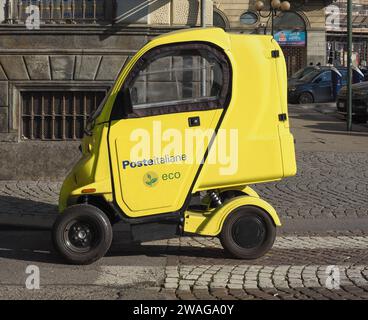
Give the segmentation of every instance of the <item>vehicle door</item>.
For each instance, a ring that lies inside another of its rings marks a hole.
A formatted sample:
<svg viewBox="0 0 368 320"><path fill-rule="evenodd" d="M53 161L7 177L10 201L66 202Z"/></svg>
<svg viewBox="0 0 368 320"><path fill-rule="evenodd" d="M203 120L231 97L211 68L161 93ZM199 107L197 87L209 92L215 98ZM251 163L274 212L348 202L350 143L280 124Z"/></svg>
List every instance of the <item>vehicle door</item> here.
<svg viewBox="0 0 368 320"><path fill-rule="evenodd" d="M109 142L115 201L128 216L136 217L177 211L181 209L190 191L225 107L230 93L230 64L224 52L207 44L199 43L181 43L162 46L150 50L140 57L128 75L117 96L113 109L109 133Z"/></svg>
<svg viewBox="0 0 368 320"><path fill-rule="evenodd" d="M332 79L331 70L327 70L329 71L324 71L313 80L313 88L315 101L324 102L334 101L333 100L332 83Z"/></svg>

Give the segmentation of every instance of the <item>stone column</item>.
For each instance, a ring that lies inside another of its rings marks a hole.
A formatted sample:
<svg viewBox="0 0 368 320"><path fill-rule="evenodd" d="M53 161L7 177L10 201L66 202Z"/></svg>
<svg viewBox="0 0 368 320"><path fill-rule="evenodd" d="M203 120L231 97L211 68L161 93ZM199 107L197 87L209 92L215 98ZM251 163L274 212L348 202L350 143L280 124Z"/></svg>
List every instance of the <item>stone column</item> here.
<svg viewBox="0 0 368 320"><path fill-rule="evenodd" d="M307 64L309 65L312 61L315 66L317 63L321 63L321 65L325 65L327 61L326 60L326 36L325 31L322 31L311 30L307 31Z"/></svg>

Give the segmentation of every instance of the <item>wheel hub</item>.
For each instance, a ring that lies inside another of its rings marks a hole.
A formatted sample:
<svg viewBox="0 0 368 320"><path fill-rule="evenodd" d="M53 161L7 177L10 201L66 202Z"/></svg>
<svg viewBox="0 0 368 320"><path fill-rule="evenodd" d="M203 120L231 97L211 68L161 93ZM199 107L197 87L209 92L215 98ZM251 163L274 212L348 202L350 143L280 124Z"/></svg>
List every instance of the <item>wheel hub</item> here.
<svg viewBox="0 0 368 320"><path fill-rule="evenodd" d="M78 238L82 240L86 238L87 233L83 230L81 231L79 231L78 234Z"/></svg>
<svg viewBox="0 0 368 320"><path fill-rule="evenodd" d="M232 230L232 234L233 238L237 245L243 248L252 249L257 247L261 245L264 241L266 237L266 228L264 222L258 217L246 216L248 217L242 217L237 220L234 224Z"/></svg>
<svg viewBox="0 0 368 320"><path fill-rule="evenodd" d="M94 244L98 237L98 235L94 227L88 223L79 221L71 221L65 229L64 236L66 246L71 250L75 252L85 252L89 250Z"/></svg>

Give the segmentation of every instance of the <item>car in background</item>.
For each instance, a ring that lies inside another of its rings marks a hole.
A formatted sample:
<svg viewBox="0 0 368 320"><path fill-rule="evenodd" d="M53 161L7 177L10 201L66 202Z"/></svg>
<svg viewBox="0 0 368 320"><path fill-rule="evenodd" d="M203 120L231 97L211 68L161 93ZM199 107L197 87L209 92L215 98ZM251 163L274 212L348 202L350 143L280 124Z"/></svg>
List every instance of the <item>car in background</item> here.
<svg viewBox="0 0 368 320"><path fill-rule="evenodd" d="M352 85L352 110L353 120L357 122L363 123L367 122L368 116L368 81L357 83ZM345 85L339 92L337 96L337 110L339 114L346 116L347 112L347 88Z"/></svg>
<svg viewBox="0 0 368 320"><path fill-rule="evenodd" d="M365 67L361 67L360 70L363 74L364 76L364 81L368 81L368 69Z"/></svg>
<svg viewBox="0 0 368 320"><path fill-rule="evenodd" d="M291 77L288 81L288 101L291 103L296 103L305 104L317 102L330 102L335 101L332 80L332 72L338 71L342 76L342 85L346 85L347 69L343 67L338 68L327 66L310 66L305 74L301 77Z"/></svg>
<svg viewBox="0 0 368 320"><path fill-rule="evenodd" d="M300 79L310 72L315 70L318 69L318 66L307 66L307 67L300 69L292 75L291 76L288 80L290 81L292 80L296 80Z"/></svg>

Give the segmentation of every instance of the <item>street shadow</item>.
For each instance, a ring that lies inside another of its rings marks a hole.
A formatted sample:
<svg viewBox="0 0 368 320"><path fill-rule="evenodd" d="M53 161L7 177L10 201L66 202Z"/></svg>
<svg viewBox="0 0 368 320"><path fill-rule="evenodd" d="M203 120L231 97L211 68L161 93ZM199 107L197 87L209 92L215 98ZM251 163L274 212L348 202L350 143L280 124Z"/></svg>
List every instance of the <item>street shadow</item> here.
<svg viewBox="0 0 368 320"><path fill-rule="evenodd" d="M178 259L182 265L197 265L200 258L200 265L228 264L235 265L242 264L272 266L277 265L336 264L347 262L352 263L368 263L368 252L364 249L354 249L353 253L351 249L337 248L304 249L290 248L285 249L281 248L273 248L264 256L258 259L252 260L248 260L234 259L220 247L203 247L192 245L171 246L165 245L143 244L136 244L128 242L125 237L116 240L116 234L114 234L114 242L105 257L107 258L132 257L137 256L139 265L139 256L154 257L175 257L172 263L177 263ZM27 262L56 264L59 265L68 265L58 254L53 248L50 231L31 230L15 228L13 229L6 229L0 228L0 258ZM107 261L102 260L97 264L103 264ZM119 264L120 262L115 260L112 264Z"/></svg>
<svg viewBox="0 0 368 320"><path fill-rule="evenodd" d="M0 258L4 258L18 260L43 262L52 263L62 263L61 259L56 256L53 252L50 229L57 216L58 210L57 205L40 201L33 200L16 197L0 195Z"/></svg>
<svg viewBox="0 0 368 320"><path fill-rule="evenodd" d="M134 25L140 24L143 28L145 25L148 29L148 26L141 22L148 16L149 12L153 12L160 9L172 0L167 0L155 1L149 2L145 0L124 0L117 5L121 6L116 8L116 12L110 27L106 28L103 32L99 37L102 41L118 33L123 29L129 26Z"/></svg>
<svg viewBox="0 0 368 320"><path fill-rule="evenodd" d="M360 125L361 124L355 124L353 123L352 131L348 132L346 127L346 123L342 122L334 122L330 121L332 122L319 122L312 124L306 125L303 127L312 129L311 132L316 133L320 133L334 135L338 134L342 135L357 136L361 136L368 137L368 131L365 127Z"/></svg>
<svg viewBox="0 0 368 320"><path fill-rule="evenodd" d="M326 131L315 130L317 131L311 131L314 133L318 133L332 135L342 135L346 136L363 137L368 137L368 132L364 132L354 131L354 127L352 132L347 132L346 129L339 132L328 132L328 129L320 128L321 129ZM318 128L317 125L316 128ZM310 126L313 127L315 126ZM364 151L363 149L362 151Z"/></svg>
<svg viewBox="0 0 368 320"><path fill-rule="evenodd" d="M315 114L307 113L303 114L299 113L295 113L289 112L289 118L292 119L296 119L312 121L316 121L321 120L321 117L323 117L323 121L328 122L338 122L340 120L331 115L321 114Z"/></svg>
<svg viewBox="0 0 368 320"><path fill-rule="evenodd" d="M51 232L46 230L35 230L31 228L19 227L1 227L0 236L0 258L20 261L35 262L58 264L66 263L57 254L54 250L52 245Z"/></svg>
<svg viewBox="0 0 368 320"><path fill-rule="evenodd" d="M58 210L56 204L47 203L42 201L27 199L17 197L0 195L0 225L2 225L4 220L3 220L1 215L9 215L14 214L14 217L22 216L26 217L27 215L48 214L57 214ZM7 217L7 221L8 220L11 219Z"/></svg>
<svg viewBox="0 0 368 320"><path fill-rule="evenodd" d="M266 266L285 265L325 264L327 265L347 262L352 263L356 260L359 263L368 263L368 254L366 249L354 249L353 255L351 249L331 248L309 249L296 249L290 248L286 249L276 248L271 249L266 255L258 259L250 260L235 259L227 253L224 249L217 247L173 246L147 245L141 245L126 247L109 251L106 257L131 256L143 255L149 257L167 257L174 256L178 258L181 264L186 265L197 265L200 258L200 265L228 264L233 265L245 264L250 265L262 265Z"/></svg>

